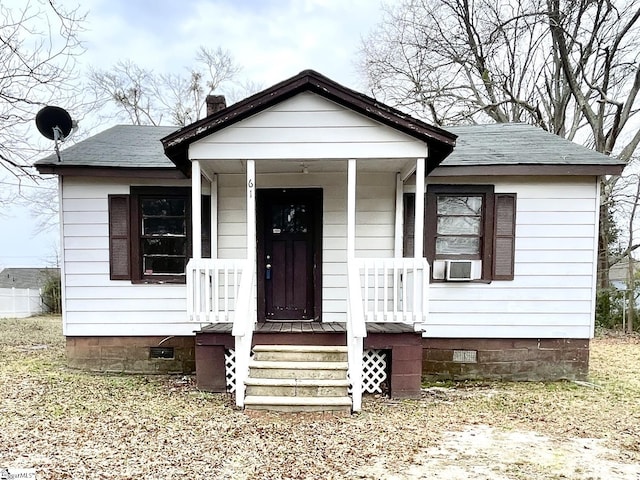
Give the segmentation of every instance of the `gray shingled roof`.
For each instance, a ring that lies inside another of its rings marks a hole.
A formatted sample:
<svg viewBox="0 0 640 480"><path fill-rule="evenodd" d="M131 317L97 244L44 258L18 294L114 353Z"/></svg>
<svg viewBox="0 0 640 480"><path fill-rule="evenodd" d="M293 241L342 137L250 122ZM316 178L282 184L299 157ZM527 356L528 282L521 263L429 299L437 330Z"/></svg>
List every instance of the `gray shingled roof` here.
<svg viewBox="0 0 640 480"><path fill-rule="evenodd" d="M34 289L41 288L49 277L55 275L59 276L61 271L57 268L5 268L0 273L0 288L30 288Z"/></svg>
<svg viewBox="0 0 640 480"><path fill-rule="evenodd" d="M492 124L449 127L446 129L458 136L454 151L440 166L524 165L619 165L620 161L613 157L609 157L554 135L536 127L524 124ZM58 163L55 155L39 160L36 165L82 166L99 167L133 167L164 168L175 166L164 154L160 139L177 129L173 127L166 127L119 125L97 134L66 149L61 152L62 162Z"/></svg>
<svg viewBox="0 0 640 480"><path fill-rule="evenodd" d="M515 123L511 124L495 124L446 127L451 133L458 135L456 146L452 154L442 162L441 166L517 165L618 165L622 163L615 157L610 157L597 152L531 125Z"/></svg>
<svg viewBox="0 0 640 480"><path fill-rule="evenodd" d="M160 139L175 131L178 127L156 126L118 125L77 143L61 151L61 160L59 164L56 155L51 155L36 162L36 165L111 167L137 168L144 167L154 168L175 167L172 161L165 155Z"/></svg>

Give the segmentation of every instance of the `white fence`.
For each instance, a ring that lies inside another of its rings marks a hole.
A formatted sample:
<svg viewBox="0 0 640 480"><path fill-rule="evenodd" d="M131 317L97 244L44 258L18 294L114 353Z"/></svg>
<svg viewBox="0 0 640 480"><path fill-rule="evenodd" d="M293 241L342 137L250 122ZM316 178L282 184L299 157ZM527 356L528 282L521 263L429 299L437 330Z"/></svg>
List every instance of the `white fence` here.
<svg viewBox="0 0 640 480"><path fill-rule="evenodd" d="M14 288L0 288L0 318L23 318L42 313L43 311L43 304L41 298L41 291L38 289Z"/></svg>

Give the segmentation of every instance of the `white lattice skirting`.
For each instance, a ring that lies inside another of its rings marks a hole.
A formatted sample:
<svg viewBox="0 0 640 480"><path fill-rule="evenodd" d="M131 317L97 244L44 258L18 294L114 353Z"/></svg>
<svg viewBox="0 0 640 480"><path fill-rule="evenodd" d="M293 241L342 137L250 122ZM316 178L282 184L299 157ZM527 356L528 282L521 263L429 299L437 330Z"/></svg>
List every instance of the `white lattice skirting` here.
<svg viewBox="0 0 640 480"><path fill-rule="evenodd" d="M236 380L235 357L235 349L225 349L225 371L227 392L234 393L236 389Z"/></svg>
<svg viewBox="0 0 640 480"><path fill-rule="evenodd" d="M387 378L387 351L383 350L369 349L363 351L363 392L370 393L382 393L382 386Z"/></svg>
<svg viewBox="0 0 640 480"><path fill-rule="evenodd" d="M382 386L387 378L387 351L383 350L369 349L363 351L363 392L368 393L383 393ZM235 392L236 388L235 353L235 349L225 349L225 373L226 377L227 391L231 393Z"/></svg>

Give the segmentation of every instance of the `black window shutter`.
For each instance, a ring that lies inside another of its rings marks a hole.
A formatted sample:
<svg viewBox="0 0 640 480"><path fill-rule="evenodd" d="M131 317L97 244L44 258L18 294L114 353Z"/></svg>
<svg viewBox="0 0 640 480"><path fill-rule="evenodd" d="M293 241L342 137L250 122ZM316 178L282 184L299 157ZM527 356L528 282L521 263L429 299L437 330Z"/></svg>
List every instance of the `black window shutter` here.
<svg viewBox="0 0 640 480"><path fill-rule="evenodd" d="M516 194L495 194L494 201L494 220L495 224L494 233L493 280L514 280L515 239L516 217Z"/></svg>
<svg viewBox="0 0 640 480"><path fill-rule="evenodd" d="M211 196L207 195L202 195L202 205L201 209L202 215L202 224L201 228L202 234L202 258L211 258Z"/></svg>
<svg viewBox="0 0 640 480"><path fill-rule="evenodd" d="M109 221L109 249L110 279L115 280L130 280L131 276L130 247L131 243L130 238L130 199L129 195L108 195Z"/></svg>
<svg viewBox="0 0 640 480"><path fill-rule="evenodd" d="M404 208L403 231L403 257L413 257L414 253L415 223L415 194L412 193L408 194L404 194Z"/></svg>

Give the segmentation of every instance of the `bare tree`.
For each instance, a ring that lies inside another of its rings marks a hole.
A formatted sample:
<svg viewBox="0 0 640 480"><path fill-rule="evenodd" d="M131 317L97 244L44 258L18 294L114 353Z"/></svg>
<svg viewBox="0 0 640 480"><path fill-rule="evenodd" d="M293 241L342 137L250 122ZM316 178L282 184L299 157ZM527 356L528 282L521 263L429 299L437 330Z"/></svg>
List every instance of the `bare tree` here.
<svg viewBox="0 0 640 480"><path fill-rule="evenodd" d="M89 82L101 104L104 105L110 102L116 105L121 115L127 118L130 123L138 125L159 125L162 119L162 112L156 116L156 112L159 108L154 94L159 78L150 71L141 68L129 60L119 62L108 71L92 70L89 75Z"/></svg>
<svg viewBox="0 0 640 480"><path fill-rule="evenodd" d="M609 250L612 264L619 264L620 268L624 267L627 287L625 294L627 298L626 311L626 328L629 333L633 332L635 313L635 302L640 292L636 269L637 263L632 253L639 247L636 233L640 211L640 175L638 171L638 158L634 157L630 162L629 167L616 183L614 188L609 197L612 201L609 212L614 226L612 230L612 244Z"/></svg>
<svg viewBox="0 0 640 480"><path fill-rule="evenodd" d="M627 258L628 262L627 275L627 288L630 292L627 321L627 332L632 334L634 327L635 301L636 280L635 277L635 263L633 255L629 253ZM640 182L636 175L635 182L635 193L633 196L631 203L631 210L628 223L628 240L629 246L634 246L634 236L636 213L638 208L638 204L640 200Z"/></svg>
<svg viewBox="0 0 640 480"><path fill-rule="evenodd" d="M426 118L438 125L496 122L527 122L571 140L581 140L588 146L607 155L614 153L627 163L640 143L638 92L640 88L640 2L636 0L530 0L505 2L497 0L402 0L398 5L386 7L382 23L362 43L360 68L374 96ZM617 178L603 180L599 271L602 286L608 284L608 268L614 261L608 254L609 206Z"/></svg>
<svg viewBox="0 0 640 480"><path fill-rule="evenodd" d="M133 124L144 125L155 125L166 124L183 126L198 120L204 114L206 96L231 83L240 71L229 52L220 48L213 50L201 46L196 54L196 64L184 74L166 73L156 73L151 70L145 69L130 61L120 61L109 70L92 70L90 74L90 83L103 104L115 105L121 118Z"/></svg>
<svg viewBox="0 0 640 480"><path fill-rule="evenodd" d="M30 185L23 189L18 202L28 208L36 224L35 229L37 233L54 231L58 227L59 221L58 215L59 197L58 199L59 192L55 180L51 178L46 178L40 181L38 185Z"/></svg>
<svg viewBox="0 0 640 480"><path fill-rule="evenodd" d="M28 170L31 160L41 151L33 143L29 134L33 127L33 121L38 110L43 106L51 102L68 109L78 108L82 102L77 93L77 58L84 50L78 38L85 16L76 9L68 10L53 1L38 0L24 3L22 7L10 7L0 4L0 87L0 167L16 177L20 181L23 176L31 176Z"/></svg>

